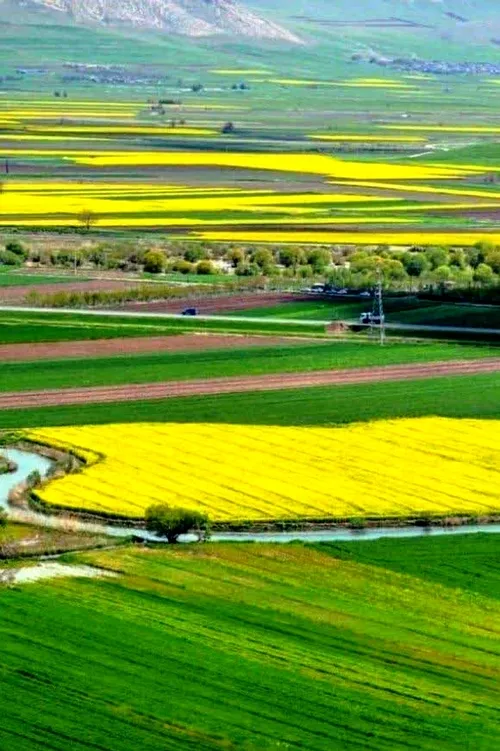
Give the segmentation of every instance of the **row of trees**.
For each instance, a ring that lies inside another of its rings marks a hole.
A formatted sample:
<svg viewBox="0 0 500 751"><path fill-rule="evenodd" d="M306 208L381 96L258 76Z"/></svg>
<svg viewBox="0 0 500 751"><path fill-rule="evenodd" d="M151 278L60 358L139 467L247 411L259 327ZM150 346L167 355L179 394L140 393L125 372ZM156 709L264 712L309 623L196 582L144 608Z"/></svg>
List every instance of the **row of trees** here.
<svg viewBox="0 0 500 751"><path fill-rule="evenodd" d="M371 286L380 268L387 286L398 289L417 290L430 285L440 285L461 287L494 286L500 284L500 247L486 241L477 243L474 247L412 247L408 249L392 249L387 246L357 247L353 246L243 245L169 240L159 241L152 247L143 240L132 242L117 241L57 249L44 247L31 249L16 241L10 241L0 253L0 264L19 265L27 261L41 267L45 266L101 270L117 270L136 273L144 271L153 274L176 273L206 275L225 273L240 277L302 279L328 279L343 286Z"/></svg>

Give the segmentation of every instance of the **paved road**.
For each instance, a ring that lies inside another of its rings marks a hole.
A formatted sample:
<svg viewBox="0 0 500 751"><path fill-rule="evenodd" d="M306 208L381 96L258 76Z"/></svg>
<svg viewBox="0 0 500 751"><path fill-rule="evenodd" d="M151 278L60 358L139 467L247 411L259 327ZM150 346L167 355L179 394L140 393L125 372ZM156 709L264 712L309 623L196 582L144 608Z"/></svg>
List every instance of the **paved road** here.
<svg viewBox="0 0 500 751"><path fill-rule="evenodd" d="M177 314L169 313L118 311L95 309L73 309L43 308L19 306L0 306L0 312L14 312L38 314L42 313L64 315L83 315L91 317L100 316L108 316L112 318L158 319L173 320L188 320L230 322L243 322L269 324L278 324L309 327L314 326L329 326L335 324L343 324L350 328L354 326L370 328L370 324L362 324L354 320L339 321L327 319L308 319L257 317L222 315L199 315L195 317L188 317ZM387 330L438 333L461 333L473 336L478 335L500 336L500 329L467 327L408 324L392 322L388 322L384 325Z"/></svg>

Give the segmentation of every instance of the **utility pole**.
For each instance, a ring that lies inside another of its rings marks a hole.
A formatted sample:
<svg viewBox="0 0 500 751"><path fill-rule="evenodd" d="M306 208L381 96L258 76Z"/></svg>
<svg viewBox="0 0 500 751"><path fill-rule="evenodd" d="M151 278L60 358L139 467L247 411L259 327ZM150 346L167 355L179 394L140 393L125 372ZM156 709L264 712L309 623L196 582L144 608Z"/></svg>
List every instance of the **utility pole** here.
<svg viewBox="0 0 500 751"><path fill-rule="evenodd" d="M374 326L378 325L380 346L384 346L385 342L385 318L383 304L383 281L381 268L379 267L377 271L377 283L375 288L372 311L372 333L374 329ZM378 324L374 323L378 320Z"/></svg>

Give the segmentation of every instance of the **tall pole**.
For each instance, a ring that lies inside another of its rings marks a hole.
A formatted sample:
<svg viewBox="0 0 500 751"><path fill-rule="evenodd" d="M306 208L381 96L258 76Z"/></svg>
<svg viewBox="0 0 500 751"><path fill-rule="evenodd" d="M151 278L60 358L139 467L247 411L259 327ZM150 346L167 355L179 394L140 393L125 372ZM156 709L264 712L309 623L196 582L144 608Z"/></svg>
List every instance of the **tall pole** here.
<svg viewBox="0 0 500 751"><path fill-rule="evenodd" d="M379 329L379 336L380 346L384 346L385 342L385 320L383 304L383 295L382 276L382 272L380 268L378 270L377 299L378 301Z"/></svg>
<svg viewBox="0 0 500 751"><path fill-rule="evenodd" d="M380 347L385 345L385 320L383 304L383 282L382 271L379 266L377 273L377 282L375 290L372 313L372 331L376 327L375 321L378 320L378 326Z"/></svg>

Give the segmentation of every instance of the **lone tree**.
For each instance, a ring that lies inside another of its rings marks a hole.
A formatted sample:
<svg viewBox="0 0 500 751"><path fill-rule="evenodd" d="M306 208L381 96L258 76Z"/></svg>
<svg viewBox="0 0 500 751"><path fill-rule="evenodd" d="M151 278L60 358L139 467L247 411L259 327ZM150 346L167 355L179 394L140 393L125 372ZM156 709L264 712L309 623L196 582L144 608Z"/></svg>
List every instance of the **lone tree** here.
<svg viewBox="0 0 500 751"><path fill-rule="evenodd" d="M179 535L187 533L193 531L197 533L200 540L206 539L209 533L209 517L204 513L183 508L170 507L168 504L157 504L148 508L146 512L146 528L150 531L155 533L159 536L167 539L169 543L177 543Z"/></svg>
<svg viewBox="0 0 500 751"><path fill-rule="evenodd" d="M87 232L89 232L92 226L93 226L98 222L98 218L96 214L89 209L82 209L80 213L77 215L77 219L80 224L84 227Z"/></svg>

